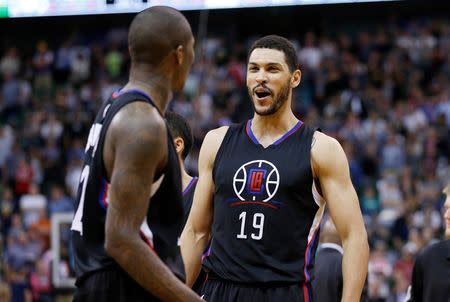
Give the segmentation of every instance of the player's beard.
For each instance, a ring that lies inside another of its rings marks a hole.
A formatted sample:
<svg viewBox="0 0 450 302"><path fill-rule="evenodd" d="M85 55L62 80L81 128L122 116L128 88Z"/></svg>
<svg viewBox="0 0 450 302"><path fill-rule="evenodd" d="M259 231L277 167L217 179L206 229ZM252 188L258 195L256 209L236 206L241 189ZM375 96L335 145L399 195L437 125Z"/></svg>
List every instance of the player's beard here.
<svg viewBox="0 0 450 302"><path fill-rule="evenodd" d="M252 100L252 105L255 113L259 115L264 116L271 115L277 112L286 102L289 96L290 90L290 78L286 83L286 84L281 87L279 92L278 94L274 96L272 95L273 100L272 104L270 104L269 108L264 110L259 110L256 108L253 91L249 89L248 92Z"/></svg>

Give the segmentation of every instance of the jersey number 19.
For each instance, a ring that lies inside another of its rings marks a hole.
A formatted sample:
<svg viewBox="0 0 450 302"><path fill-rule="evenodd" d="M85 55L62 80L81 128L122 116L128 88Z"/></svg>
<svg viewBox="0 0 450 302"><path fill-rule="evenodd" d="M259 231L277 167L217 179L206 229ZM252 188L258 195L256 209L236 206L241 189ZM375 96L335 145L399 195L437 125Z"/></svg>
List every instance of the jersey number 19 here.
<svg viewBox="0 0 450 302"><path fill-rule="evenodd" d="M258 240L262 239L263 235L264 227L264 221L265 217L264 214L260 213L255 213L253 216L253 228L259 231L257 232L259 233L251 233L251 238L254 240ZM239 239L247 239L247 235L245 233L245 229L247 212L243 211L239 216L239 220L241 221L240 233L235 236Z"/></svg>

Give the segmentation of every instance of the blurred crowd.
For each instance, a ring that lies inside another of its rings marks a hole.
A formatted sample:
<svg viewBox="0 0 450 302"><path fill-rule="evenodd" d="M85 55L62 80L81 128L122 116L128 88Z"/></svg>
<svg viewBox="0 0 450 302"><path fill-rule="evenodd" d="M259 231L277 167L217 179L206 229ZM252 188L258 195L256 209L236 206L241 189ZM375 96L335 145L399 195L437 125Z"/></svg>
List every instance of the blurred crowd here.
<svg viewBox="0 0 450 302"><path fill-rule="evenodd" d="M297 48L303 80L294 95L293 108L298 117L339 140L343 146L349 160L352 180L358 193L368 232L371 249L369 268L369 301L402 302L410 281L414 257L421 248L442 237L443 223L440 211L443 202L442 187L450 181L450 24L448 19L433 18L401 23L391 22L375 28L358 24L358 28L334 31L332 27L322 33L308 31L289 36ZM0 301L54 301L50 265L53 257L50 250L51 217L57 213L73 213L86 138L97 109L111 94L126 82L129 64L125 29L116 29L104 35L104 40L87 43L76 34L58 43L38 42L34 53L25 53L13 45L7 45L0 55ZM198 42L196 60L183 93L174 96L170 109L179 113L189 120L194 133L195 145L185 165L192 174L196 174L198 152L205 133L212 128L251 118L252 108L245 85L247 50L256 37L249 37L243 41L230 41L220 36L208 36ZM65 277L70 273L68 266L60 268L58 273Z"/></svg>

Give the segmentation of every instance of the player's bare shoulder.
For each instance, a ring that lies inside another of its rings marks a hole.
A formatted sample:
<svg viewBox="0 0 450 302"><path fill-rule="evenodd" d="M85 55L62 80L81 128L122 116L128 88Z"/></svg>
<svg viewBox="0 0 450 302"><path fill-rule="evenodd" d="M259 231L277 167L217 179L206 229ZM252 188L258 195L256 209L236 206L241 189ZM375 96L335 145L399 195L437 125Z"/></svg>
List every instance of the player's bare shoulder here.
<svg viewBox="0 0 450 302"><path fill-rule="evenodd" d="M334 138L319 131L316 131L313 136L312 144L311 149L311 160L313 171L316 176L319 175L321 170L325 170L347 162L345 154L342 147L338 141Z"/></svg>
<svg viewBox="0 0 450 302"><path fill-rule="evenodd" d="M229 128L228 126L222 126L222 127L211 130L207 133L203 141L202 147L201 148L201 152L200 156L207 158L212 161L214 160L217 153L227 132Z"/></svg>
<svg viewBox="0 0 450 302"><path fill-rule="evenodd" d="M123 107L117 114L116 114L111 123L112 130L120 133L124 131L136 130L139 134L141 129L150 130L141 132L146 133L164 134L166 130L165 122L162 116L160 115L155 107L145 102L133 102ZM126 136L133 136L131 132ZM153 138L158 139L158 136Z"/></svg>
<svg viewBox="0 0 450 302"><path fill-rule="evenodd" d="M167 149L167 136L165 123L162 117L154 107L145 102L133 102L123 107L113 118L107 132L105 140L105 147L103 151L105 166L109 175L112 170L114 159L119 154L115 154L119 152L124 161L128 156L141 157L143 161L150 158L158 162L158 166L163 164L167 156L166 147Z"/></svg>

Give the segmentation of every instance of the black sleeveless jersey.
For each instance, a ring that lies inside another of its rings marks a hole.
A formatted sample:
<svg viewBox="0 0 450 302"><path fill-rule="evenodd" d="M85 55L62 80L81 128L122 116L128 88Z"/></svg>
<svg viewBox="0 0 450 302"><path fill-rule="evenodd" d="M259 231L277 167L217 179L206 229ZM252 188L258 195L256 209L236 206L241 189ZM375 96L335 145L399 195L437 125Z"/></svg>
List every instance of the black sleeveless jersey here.
<svg viewBox="0 0 450 302"><path fill-rule="evenodd" d="M183 200L184 216L183 223L183 227L184 227L187 221L192 206L195 189L198 179L198 177L193 177L190 182L182 192Z"/></svg>
<svg viewBox="0 0 450 302"><path fill-rule="evenodd" d="M81 174L77 200L77 208L71 228L74 253L75 269L78 281L96 271L106 269L120 269L117 263L107 255L104 248L105 238L105 227L106 213L109 202L109 185L103 161L103 148L107 130L115 114L126 105L133 102L146 102L155 107L149 96L137 90L129 90L122 93L115 93L101 108L91 129L85 151L84 167ZM183 211L181 193L181 177L178 159L170 133L167 129L168 157L167 165L160 175L156 176L152 188L150 205L146 218L141 227L140 236L153 251L157 253L161 260L167 263L177 255L178 250L177 241L182 229Z"/></svg>
<svg viewBox="0 0 450 302"><path fill-rule="evenodd" d="M261 145L251 131L251 120L243 124L230 126L217 153L213 169L213 178L215 186L214 199L214 212L211 247L203 261L204 268L214 276L235 282L256 284L299 283L307 284L311 279L314 257L318 242L319 227L324 208L324 203L314 186L311 164L311 147L314 130L300 121L281 138L266 148Z"/></svg>

